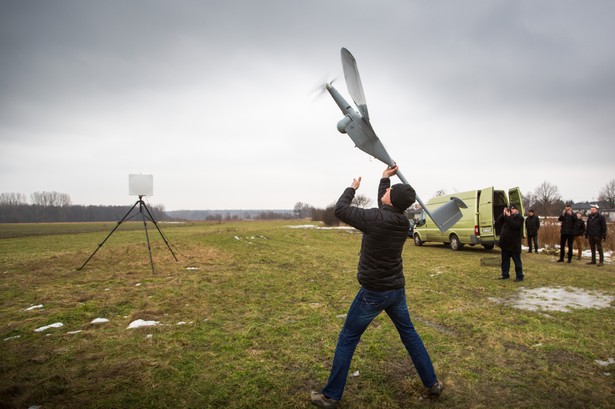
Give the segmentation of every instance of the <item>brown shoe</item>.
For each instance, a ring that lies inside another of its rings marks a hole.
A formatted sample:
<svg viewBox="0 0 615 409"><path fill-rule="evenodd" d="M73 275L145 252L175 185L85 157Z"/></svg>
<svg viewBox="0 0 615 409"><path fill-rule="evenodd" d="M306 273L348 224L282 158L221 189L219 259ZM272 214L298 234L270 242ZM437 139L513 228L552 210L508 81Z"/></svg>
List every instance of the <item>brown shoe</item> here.
<svg viewBox="0 0 615 409"><path fill-rule="evenodd" d="M428 388L428 397L431 398L436 398L440 396L444 387L444 386L441 382L437 381L434 385Z"/></svg>
<svg viewBox="0 0 615 409"><path fill-rule="evenodd" d="M319 407L326 408L336 408L337 404L338 401L331 398L327 398L323 393L313 391L312 390L310 399L312 404Z"/></svg>
<svg viewBox="0 0 615 409"><path fill-rule="evenodd" d="M603 266L603 263L601 262L600 261L597 265L598 267Z"/></svg>

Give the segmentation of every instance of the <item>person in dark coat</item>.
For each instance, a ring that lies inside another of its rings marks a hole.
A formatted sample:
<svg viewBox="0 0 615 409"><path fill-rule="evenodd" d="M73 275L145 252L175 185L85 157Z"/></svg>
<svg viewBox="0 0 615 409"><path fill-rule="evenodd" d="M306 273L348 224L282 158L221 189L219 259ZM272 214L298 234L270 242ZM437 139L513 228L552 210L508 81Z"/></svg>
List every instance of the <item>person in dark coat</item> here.
<svg viewBox="0 0 615 409"><path fill-rule="evenodd" d="M560 258L556 261L561 262L565 261L564 260L566 243L568 246L568 263L572 263L571 262L573 255L573 243L575 230L575 226L577 222L577 219L570 206L566 206L562 213L558 219L561 223L560 236Z"/></svg>
<svg viewBox="0 0 615 409"><path fill-rule="evenodd" d="M344 325L339 335L329 379L323 389L319 392L311 391L311 403L319 407L334 408L342 397L352 358L361 337L370 324L382 311L386 312L393 322L424 386L427 388L427 393L431 398L440 395L443 385L438 381L429 355L410 318L406 298L402 254L409 227L409 221L404 212L415 200L415 190L409 184L397 184L390 187L390 178L397 173L397 166L384 170L378 189L378 208L366 209L350 206L356 191L360 187L361 178L354 179L350 187L345 189L335 207L335 217L363 232L357 277L361 286L348 311Z"/></svg>
<svg viewBox="0 0 615 409"><path fill-rule="evenodd" d="M534 244L535 253L538 253L538 242L537 244L538 231L540 227L540 221L539 217L535 214L533 210L529 210L528 216L525 220L525 224L527 235L527 241L529 250L528 253L532 253L532 244Z"/></svg>
<svg viewBox="0 0 615 409"><path fill-rule="evenodd" d="M581 260L582 256L583 246L583 236L585 233L585 222L582 217L581 213L576 213L577 219L575 226L574 234L574 238L575 244L577 248L577 260Z"/></svg>
<svg viewBox="0 0 615 409"><path fill-rule="evenodd" d="M605 217L599 213L599 209L598 205L591 205L590 214L587 220L585 235L589 240L592 257L591 262L586 264L596 264L596 249L598 249L599 255L599 261L598 266L602 266L604 262L604 254L602 245L602 241L606 241L607 230L607 226Z"/></svg>
<svg viewBox="0 0 615 409"><path fill-rule="evenodd" d="M501 249L501 265L502 275L499 279L509 279L510 260L512 257L515 267L515 271L516 277L514 281L523 281L524 277L522 266L521 253L521 240L524 222L523 216L520 215L516 207L513 205L509 208L504 208L503 214L499 216L496 222L502 226L500 235L499 246Z"/></svg>

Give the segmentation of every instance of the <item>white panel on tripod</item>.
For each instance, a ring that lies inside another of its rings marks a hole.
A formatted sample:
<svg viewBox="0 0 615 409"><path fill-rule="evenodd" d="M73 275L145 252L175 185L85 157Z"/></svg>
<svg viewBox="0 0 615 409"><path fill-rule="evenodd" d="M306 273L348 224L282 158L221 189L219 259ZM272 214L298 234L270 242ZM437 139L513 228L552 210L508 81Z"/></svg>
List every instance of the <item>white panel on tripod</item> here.
<svg viewBox="0 0 615 409"><path fill-rule="evenodd" d="M129 195L146 196L153 196L153 175L129 174Z"/></svg>

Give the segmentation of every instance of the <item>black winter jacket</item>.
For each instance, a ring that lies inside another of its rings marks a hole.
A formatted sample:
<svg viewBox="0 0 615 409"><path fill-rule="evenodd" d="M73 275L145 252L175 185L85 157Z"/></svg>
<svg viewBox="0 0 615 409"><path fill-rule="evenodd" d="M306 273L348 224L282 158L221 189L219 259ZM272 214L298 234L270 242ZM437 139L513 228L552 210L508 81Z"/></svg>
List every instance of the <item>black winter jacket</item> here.
<svg viewBox="0 0 615 409"><path fill-rule="evenodd" d="M558 219L561 223L561 227L560 232L561 235L574 235L575 231L575 226L577 219L576 215L573 212L571 215L565 214L560 215Z"/></svg>
<svg viewBox="0 0 615 409"><path fill-rule="evenodd" d="M582 218L577 220L575 224L574 236L581 236L585 234L586 227L585 222Z"/></svg>
<svg viewBox="0 0 615 409"><path fill-rule="evenodd" d="M517 213L518 214L508 216L500 215L495 223L502 225L501 233L500 234L499 247L514 253L521 254L521 242L524 220L523 216Z"/></svg>
<svg viewBox="0 0 615 409"><path fill-rule="evenodd" d="M390 186L390 179L382 178L379 185L378 194L378 208L366 209L350 206L356 191L352 188L346 188L335 206L335 216L340 220L360 230L363 234L357 277L359 282L365 289L375 291L384 291L403 288L405 284L403 270L402 253L409 229L409 221L403 212L391 206L381 204L381 198Z"/></svg>
<svg viewBox="0 0 615 409"><path fill-rule="evenodd" d="M525 220L525 225L528 236L533 236L538 234L538 231L540 227L540 221L539 216L535 215L531 216L528 216Z"/></svg>
<svg viewBox="0 0 615 409"><path fill-rule="evenodd" d="M597 214L588 216L586 227L586 231L585 233L586 237L598 237L602 239L606 239L607 230L607 226L605 217L598 213Z"/></svg>

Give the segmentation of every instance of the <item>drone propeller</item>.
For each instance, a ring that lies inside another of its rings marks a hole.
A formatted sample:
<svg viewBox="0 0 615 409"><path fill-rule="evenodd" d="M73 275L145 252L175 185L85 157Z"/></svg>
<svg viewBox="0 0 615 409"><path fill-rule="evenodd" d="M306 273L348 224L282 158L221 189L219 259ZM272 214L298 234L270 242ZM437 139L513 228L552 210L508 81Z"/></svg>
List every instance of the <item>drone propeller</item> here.
<svg viewBox="0 0 615 409"><path fill-rule="evenodd" d="M314 100L316 100L320 98L326 91L327 93L327 85L330 85L336 82L337 82L338 78L337 76L330 80L325 79L328 77L322 77L320 81L318 81L318 85L313 87L309 93L309 95L315 95Z"/></svg>

